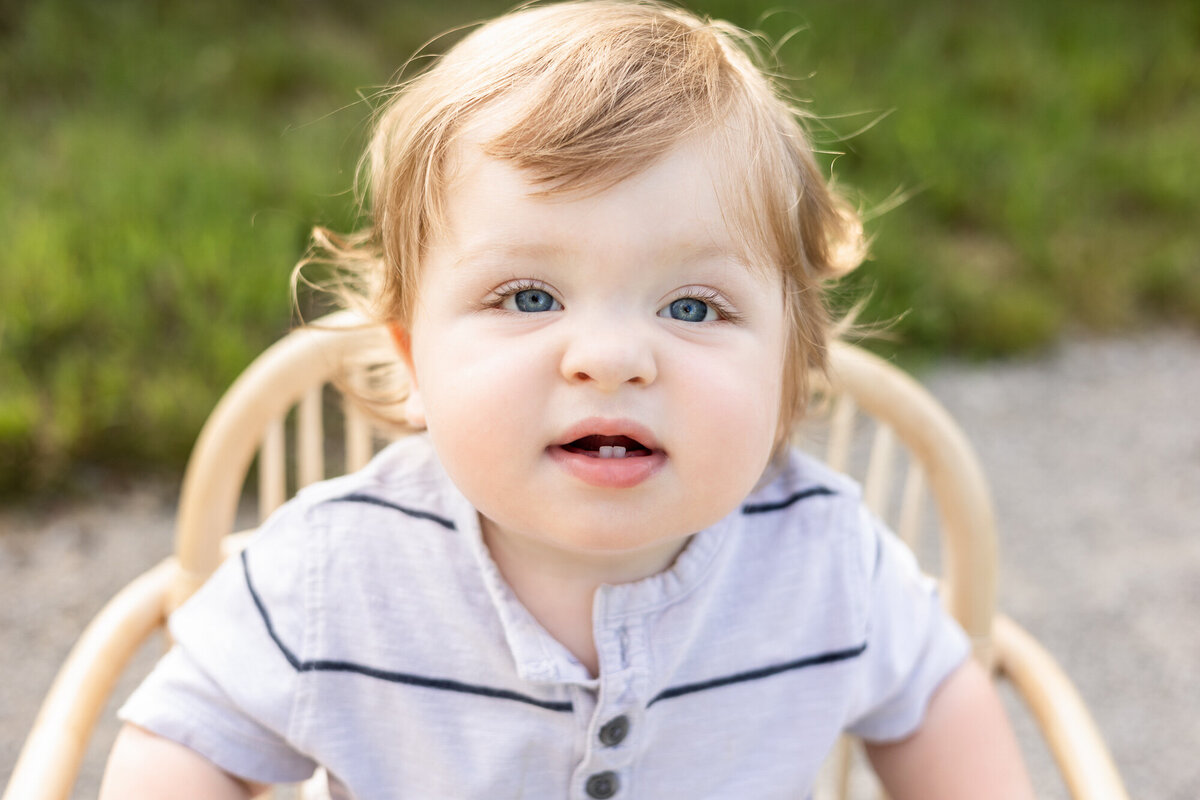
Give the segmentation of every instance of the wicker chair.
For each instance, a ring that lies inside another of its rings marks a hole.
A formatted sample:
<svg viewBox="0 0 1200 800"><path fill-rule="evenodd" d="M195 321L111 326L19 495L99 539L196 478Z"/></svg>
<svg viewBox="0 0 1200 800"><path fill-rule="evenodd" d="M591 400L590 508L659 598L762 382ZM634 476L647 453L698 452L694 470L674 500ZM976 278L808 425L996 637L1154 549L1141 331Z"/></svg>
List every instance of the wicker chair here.
<svg viewBox="0 0 1200 800"><path fill-rule="evenodd" d="M228 390L204 426L188 464L178 510L175 554L130 583L101 610L79 639L56 678L20 756L2 800L62 800L69 796L94 726L118 678L137 649L249 534L232 535L244 483L257 456L258 514L263 519L299 487L361 466L391 437L346 403L340 436L327 436L324 422L344 409L328 385L365 380L372 366L395 358L387 333L344 313L325 318L316 327L294 331L263 353ZM920 386L899 369L853 346L838 343L832 350L831 382L817 388L816 412L799 435L804 447L824 446L826 462L862 480L867 503L923 556L931 550L943 585L942 596L973 642L975 657L999 679L1010 680L1033 717L1073 799L1128 800L1123 784L1083 701L1049 654L1026 632L996 609L996 536L988 486L970 446L948 413ZM855 744L844 739L826 766L818 797L842 800L880 794L855 766ZM343 451L337 469L327 463L327 451ZM932 526L941 535L917 541Z"/></svg>

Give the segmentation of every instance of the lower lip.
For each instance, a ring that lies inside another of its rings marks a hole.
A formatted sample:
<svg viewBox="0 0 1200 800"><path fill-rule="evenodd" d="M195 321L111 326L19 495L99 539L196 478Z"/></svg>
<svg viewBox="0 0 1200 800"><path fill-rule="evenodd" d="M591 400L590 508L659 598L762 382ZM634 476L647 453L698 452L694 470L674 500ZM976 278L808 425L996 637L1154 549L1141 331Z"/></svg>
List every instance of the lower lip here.
<svg viewBox="0 0 1200 800"><path fill-rule="evenodd" d="M568 450L558 446L548 448L549 456L572 476L590 485L602 488L632 488L652 477L666 462L666 454L658 450L644 456L627 456L623 458L602 458Z"/></svg>

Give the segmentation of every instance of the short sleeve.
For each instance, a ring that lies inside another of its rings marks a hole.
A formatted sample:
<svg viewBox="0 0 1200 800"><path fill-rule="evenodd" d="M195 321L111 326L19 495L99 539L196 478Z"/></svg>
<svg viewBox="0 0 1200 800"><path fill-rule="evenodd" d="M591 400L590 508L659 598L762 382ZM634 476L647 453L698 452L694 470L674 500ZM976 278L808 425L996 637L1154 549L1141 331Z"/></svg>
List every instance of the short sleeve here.
<svg viewBox="0 0 1200 800"><path fill-rule="evenodd" d="M248 780L267 783L294 782L308 778L317 765L295 747L294 714L302 687L297 650L303 641L308 596L302 531L296 531L303 510L285 508L256 535L243 555L230 557L189 601L171 616L169 627L176 644L119 711L119 718L191 748L227 772Z"/></svg>
<svg viewBox="0 0 1200 800"><path fill-rule="evenodd" d="M863 529L870 534L864 541L864 561L870 581L867 640L848 731L867 741L893 741L907 737L919 727L931 697L944 680L961 665L969 653L969 641L960 626L942 607L934 580L922 574L910 549L866 510L862 511Z"/></svg>

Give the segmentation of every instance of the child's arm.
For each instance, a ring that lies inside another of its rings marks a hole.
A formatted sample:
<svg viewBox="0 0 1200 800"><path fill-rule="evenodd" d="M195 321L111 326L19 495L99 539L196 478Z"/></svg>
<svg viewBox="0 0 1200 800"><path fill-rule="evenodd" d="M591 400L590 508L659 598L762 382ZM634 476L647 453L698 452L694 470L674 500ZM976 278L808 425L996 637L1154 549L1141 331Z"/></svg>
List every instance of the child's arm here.
<svg viewBox="0 0 1200 800"><path fill-rule="evenodd" d="M966 663L949 676L931 699L924 722L914 734L897 742L865 745L873 767L893 800L955 800L966 797L982 800L1033 800L1034 794L1014 736L999 698L984 670L969 658Z"/></svg>
<svg viewBox="0 0 1200 800"><path fill-rule="evenodd" d="M190 800L246 800L263 792L267 787L248 783L229 775L190 749L127 723L119 734L110 757L100 791L100 800Z"/></svg>

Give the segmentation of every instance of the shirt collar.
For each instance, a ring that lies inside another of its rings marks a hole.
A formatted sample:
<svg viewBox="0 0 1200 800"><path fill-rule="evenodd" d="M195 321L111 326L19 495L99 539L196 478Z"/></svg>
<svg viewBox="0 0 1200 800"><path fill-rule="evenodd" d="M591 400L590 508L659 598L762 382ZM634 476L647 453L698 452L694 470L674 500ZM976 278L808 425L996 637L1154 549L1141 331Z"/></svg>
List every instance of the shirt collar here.
<svg viewBox="0 0 1200 800"><path fill-rule="evenodd" d="M568 683L594 688L599 684L583 664L547 631L522 604L501 574L484 542L477 512L455 488L454 494L461 499L456 519L458 528L472 552L482 581L494 608L520 678L531 682ZM597 625L609 625L639 614L646 614L682 599L700 584L723 546L740 523L740 511L736 510L717 524L694 535L668 569L635 582L618 585L603 585L596 591L594 619Z"/></svg>

